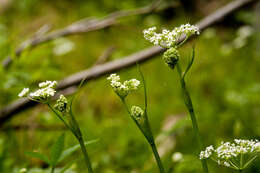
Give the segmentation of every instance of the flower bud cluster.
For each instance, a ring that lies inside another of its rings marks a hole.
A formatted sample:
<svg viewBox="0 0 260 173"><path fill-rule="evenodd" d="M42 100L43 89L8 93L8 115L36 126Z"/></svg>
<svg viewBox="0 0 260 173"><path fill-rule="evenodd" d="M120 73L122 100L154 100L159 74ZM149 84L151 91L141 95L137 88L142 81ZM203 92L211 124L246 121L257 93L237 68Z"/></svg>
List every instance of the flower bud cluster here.
<svg viewBox="0 0 260 173"><path fill-rule="evenodd" d="M67 98L63 95L60 95L59 99L57 100L55 105L54 106L55 109L64 114L68 113L69 111L68 102Z"/></svg>
<svg viewBox="0 0 260 173"><path fill-rule="evenodd" d="M229 167L238 168L243 168L243 165L237 164L233 161L236 160L241 160L237 157L241 157L241 155L248 155L248 156L252 155L259 154L260 150L260 142L257 140L249 140L235 139L233 143L229 142L222 142L220 146L217 148L215 150L213 146L208 146L205 150L200 152L200 159L204 159L211 158L219 164ZM244 164L246 164L247 163L245 159Z"/></svg>
<svg viewBox="0 0 260 173"><path fill-rule="evenodd" d="M116 74L112 74L106 79L110 81L110 84L113 89L119 97L124 98L131 92L138 89L138 87L140 83L141 82L135 79L127 80L122 83L120 81L120 76Z"/></svg>
<svg viewBox="0 0 260 173"><path fill-rule="evenodd" d="M144 111L142 110L143 109L137 106L132 106L131 109L131 115L139 124L143 124L144 120L143 114L144 116Z"/></svg>
<svg viewBox="0 0 260 173"><path fill-rule="evenodd" d="M56 91L55 90L57 83L56 81L47 81L39 84L39 89L33 92L29 93L29 88L25 88L20 92L18 96L21 97L27 97L32 100L40 102L44 102L48 101L49 98L55 95Z"/></svg>
<svg viewBox="0 0 260 173"><path fill-rule="evenodd" d="M187 38L195 34L200 35L199 28L193 25L187 24L175 28L171 31L165 29L161 31L163 32L161 33L156 33L156 27L152 27L143 31L144 35L144 38L149 41L155 45L158 45L162 47L167 48L173 47L177 45L180 38L181 38L184 36Z"/></svg>
<svg viewBox="0 0 260 173"><path fill-rule="evenodd" d="M168 49L164 52L163 57L163 59L166 64L171 68L174 69L175 66L178 61L180 56L178 50L175 48L173 47Z"/></svg>

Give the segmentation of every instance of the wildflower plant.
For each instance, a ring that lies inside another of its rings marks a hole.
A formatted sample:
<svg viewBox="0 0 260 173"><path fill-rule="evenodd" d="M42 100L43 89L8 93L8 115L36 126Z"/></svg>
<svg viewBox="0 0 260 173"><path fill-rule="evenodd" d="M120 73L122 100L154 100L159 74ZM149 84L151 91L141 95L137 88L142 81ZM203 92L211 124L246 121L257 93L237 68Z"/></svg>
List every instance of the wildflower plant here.
<svg viewBox="0 0 260 173"><path fill-rule="evenodd" d="M245 169L259 156L260 156L260 142L257 140L251 140L235 139L233 143L229 142L221 142L221 145L216 148L215 149L212 145L207 147L206 148L205 150L200 152L200 156L199 156L201 160L209 159L209 158L219 164L230 168L235 169L241 172Z"/></svg>
<svg viewBox="0 0 260 173"><path fill-rule="evenodd" d="M200 33L198 26L187 24L174 28L172 31L164 29L161 33L156 33L156 27L149 28L143 31L144 38L149 41L155 45L158 45L166 49L163 55L163 60L173 71L176 66L179 77L179 80L181 85L184 101L191 118L193 127L194 135L197 141L199 146L199 150L202 150L203 146L199 131L199 129L192 102L190 95L186 87L185 77L187 73L190 69L193 63L195 55L195 51L193 47L193 49L191 57L189 62L185 70L183 71L179 61L180 59L180 55L178 49L182 44L186 42L187 39L193 35L199 35ZM208 173L208 169L206 160L201 160L204 173Z"/></svg>
<svg viewBox="0 0 260 173"><path fill-rule="evenodd" d="M52 106L50 102L52 97L55 95L56 91L55 89L57 85L57 81L48 81L40 83L39 82L39 87L36 91L32 92L31 93L29 88L25 88L17 95L20 97L26 97L31 100L42 103L47 105L51 110L64 124L73 134L78 141L84 156L85 162L89 173L93 173L93 170L91 164L85 145L81 130L72 110L72 106L75 95L72 99L70 103L69 103L67 99L64 95L60 95L56 102L54 106ZM81 83L78 87L80 88L84 81L83 79ZM54 169L52 169L52 173L54 172Z"/></svg>
<svg viewBox="0 0 260 173"><path fill-rule="evenodd" d="M106 79L110 81L110 84L116 94L118 95L126 109L128 113L137 126L138 128L142 133L149 144L152 150L157 164L160 171L160 173L165 173L165 171L161 160L156 146L152 131L151 132L150 124L148 119L147 110L147 94L145 82L144 77L139 67L138 65L138 69L141 76L144 90L144 108L142 108L138 106L132 106L130 110L129 106L126 101L126 98L128 94L138 89L140 83L141 82L135 79L127 80L122 83L121 81L120 83L120 77L116 74L112 74Z"/></svg>

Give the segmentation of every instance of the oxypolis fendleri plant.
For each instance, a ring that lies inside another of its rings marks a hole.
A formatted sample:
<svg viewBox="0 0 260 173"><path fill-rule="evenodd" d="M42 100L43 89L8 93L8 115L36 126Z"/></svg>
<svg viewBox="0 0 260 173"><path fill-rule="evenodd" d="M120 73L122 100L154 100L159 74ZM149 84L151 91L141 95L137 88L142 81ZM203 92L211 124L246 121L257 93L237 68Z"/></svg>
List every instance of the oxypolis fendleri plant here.
<svg viewBox="0 0 260 173"><path fill-rule="evenodd" d="M141 107L137 106L132 106L130 110L129 107L126 101L126 99L127 95L133 91L137 90L141 82L135 79L127 80L122 83L120 81L120 77L116 74L112 74L106 79L111 82L110 83L111 86L116 94L118 95L126 109L128 113L144 136L147 141L150 145L157 163L160 173L165 173L164 168L157 150L152 132L150 126L147 114L147 101L146 88L143 75L139 68L139 71L142 77L144 87L145 103L145 107L143 110Z"/></svg>
<svg viewBox="0 0 260 173"><path fill-rule="evenodd" d="M57 98L56 103L53 107L50 102L51 97L55 96L56 91L55 89L57 85L57 81L45 81L47 82L43 82L39 83L39 87L36 91L32 92L31 93L29 88L25 88L17 95L20 97L26 97L31 100L42 103L47 104L48 106L51 110L64 124L73 134L79 142L88 170L89 173L93 173L93 172L90 160L87 152L82 134L77 121L71 109L72 103L68 104L68 100L67 99L64 95L60 95L58 99ZM64 116L67 115L68 113L68 116Z"/></svg>
<svg viewBox="0 0 260 173"><path fill-rule="evenodd" d="M260 154L260 142L257 140L251 140L235 139L233 143L229 142L221 142L221 146L220 144L216 149L212 145L207 147L204 151L201 151L199 156L201 160L204 159L210 159L221 165L238 170L243 170L247 168Z"/></svg>
<svg viewBox="0 0 260 173"><path fill-rule="evenodd" d="M196 118L193 107L192 101L189 93L186 87L185 78L186 73L187 73L192 65L194 58L194 48L193 50L191 58L186 68L187 69L183 71L179 62L180 56L178 49L183 43L185 43L188 38L193 35L198 35L200 34L199 29L198 27L193 25L187 24L183 25L179 26L181 27L177 27L170 31L170 30L163 29L161 33L156 33L156 27L154 27L147 29L143 31L144 37L147 40L154 44L166 49L164 53L163 54L163 59L166 64L167 64L173 71L176 65L177 67L177 71L179 75L184 101L191 118L194 132L194 135L198 143L200 151L203 147L203 146L199 132L198 124ZM208 169L207 165L206 160L201 160L203 171L204 173L208 173Z"/></svg>

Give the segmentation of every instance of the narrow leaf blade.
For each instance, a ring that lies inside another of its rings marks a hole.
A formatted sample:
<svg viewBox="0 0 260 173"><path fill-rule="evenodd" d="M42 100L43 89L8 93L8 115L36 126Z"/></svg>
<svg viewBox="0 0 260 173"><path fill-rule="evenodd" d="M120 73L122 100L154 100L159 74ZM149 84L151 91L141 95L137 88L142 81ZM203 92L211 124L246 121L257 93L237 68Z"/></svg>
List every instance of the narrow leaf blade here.
<svg viewBox="0 0 260 173"><path fill-rule="evenodd" d="M50 164L50 162L47 156L38 152L25 152L25 154L31 157L39 159L49 164Z"/></svg>
<svg viewBox="0 0 260 173"><path fill-rule="evenodd" d="M55 166L57 163L61 155L64 148L64 146L65 134L62 134L53 145L51 149L51 165Z"/></svg>
<svg viewBox="0 0 260 173"><path fill-rule="evenodd" d="M63 151L60 157L58 162L60 162L64 160L69 156L79 149L80 149L80 145L78 144L76 145L75 145ZM96 140L92 140L85 142L85 145L88 145L94 143L98 141L98 139L94 139Z"/></svg>

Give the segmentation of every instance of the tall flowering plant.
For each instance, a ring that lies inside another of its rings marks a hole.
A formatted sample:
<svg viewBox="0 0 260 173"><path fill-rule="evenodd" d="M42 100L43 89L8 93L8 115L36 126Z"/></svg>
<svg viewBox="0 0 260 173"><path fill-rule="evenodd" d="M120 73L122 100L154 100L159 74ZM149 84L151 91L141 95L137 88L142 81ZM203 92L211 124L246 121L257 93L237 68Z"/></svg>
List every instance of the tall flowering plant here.
<svg viewBox="0 0 260 173"><path fill-rule="evenodd" d="M165 173L165 171L163 165L156 147L155 142L148 118L147 111L147 95L145 81L142 73L139 69L144 87L144 96L145 94L144 103L144 109L138 106L132 106L130 109L128 104L126 101L126 97L132 92L138 89L140 83L141 82L135 79L127 80L123 82L120 81L120 76L116 74L112 74L107 78L110 82L110 84L114 91L119 97L125 107L126 110L141 132L142 133L149 144L153 152L153 154L156 160L160 173Z"/></svg>
<svg viewBox="0 0 260 173"><path fill-rule="evenodd" d="M56 92L55 87L56 89L57 82L55 81L48 81L40 83L39 84L39 89L31 93L29 88L25 88L20 92L18 96L21 97L26 97L31 100L42 103L47 105L51 110L64 124L73 134L78 141L80 145L85 161L89 173L93 173L93 170L91 164L85 145L81 130L72 110L72 104L73 100L69 103L67 99L64 95L60 95L56 102L54 106L51 105L50 100L55 94ZM54 166L50 172L54 173Z"/></svg>
<svg viewBox="0 0 260 173"><path fill-rule="evenodd" d="M200 34L199 29L199 28L193 25L187 24L175 28L172 30L168 30L164 29L161 33L157 33L156 31L156 27L154 27L147 29L143 31L144 37L145 39L149 41L155 45L158 45L166 49L166 50L163 55L163 60L173 71L176 66L179 77L179 80L181 85L184 101L185 104L189 112L193 127L194 135L197 141L199 146L199 150L202 150L203 146L199 131L199 129L192 102L190 95L187 88L186 87L185 76L191 67L193 63L195 54L193 49L192 55L190 60L185 70L183 71L181 66L179 62L180 58L180 55L178 49L190 36ZM201 160L202 165L204 173L208 173L208 169L206 160Z"/></svg>

